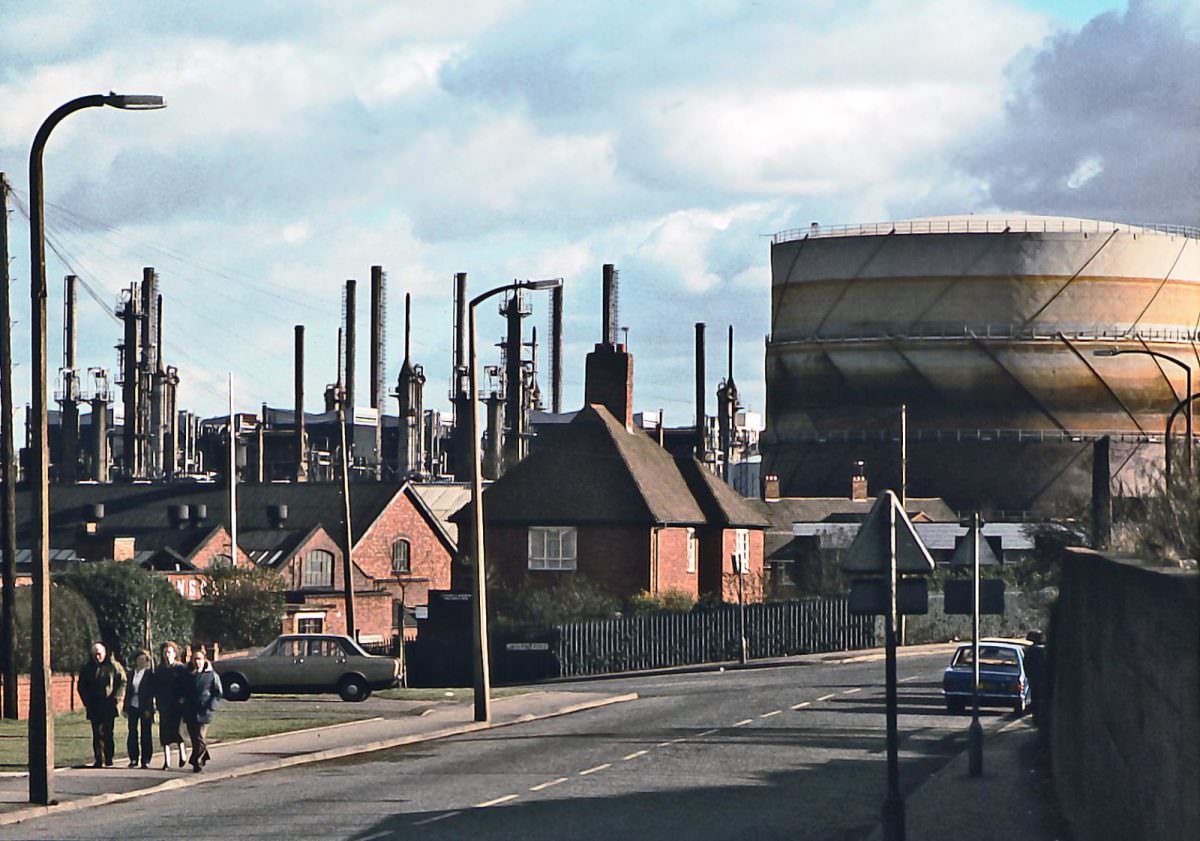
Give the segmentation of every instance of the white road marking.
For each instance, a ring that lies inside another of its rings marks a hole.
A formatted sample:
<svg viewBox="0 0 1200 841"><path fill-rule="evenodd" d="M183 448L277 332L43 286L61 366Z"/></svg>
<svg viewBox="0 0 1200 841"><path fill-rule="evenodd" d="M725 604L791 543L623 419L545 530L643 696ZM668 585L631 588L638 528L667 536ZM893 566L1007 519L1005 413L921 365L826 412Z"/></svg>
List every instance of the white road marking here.
<svg viewBox="0 0 1200 841"><path fill-rule="evenodd" d="M519 794L510 794L495 799L476 804L474 808L484 808L496 805L519 798Z"/></svg>
<svg viewBox="0 0 1200 841"><path fill-rule="evenodd" d="M907 682L920 679L923 676L919 675L914 675L905 678L899 679L898 683L899 682Z"/></svg>
<svg viewBox="0 0 1200 841"><path fill-rule="evenodd" d="M861 691L861 687L857 687L859 688L854 688L846 690L841 694L848 695L857 693Z"/></svg>
<svg viewBox="0 0 1200 841"><path fill-rule="evenodd" d="M697 734L697 738L705 737L713 734L719 732L720 728L714 728Z"/></svg>
<svg viewBox="0 0 1200 841"><path fill-rule="evenodd" d="M753 719L747 719L737 722L732 726L737 727L747 725L753 723Z"/></svg>
<svg viewBox="0 0 1200 841"><path fill-rule="evenodd" d="M831 699L835 697L837 693L831 693L820 697L816 699L819 702L823 702Z"/></svg>
<svg viewBox="0 0 1200 841"><path fill-rule="evenodd" d="M568 781L569 778L565 777L562 777L549 781L530 787L529 791L534 792L541 791L545 789Z"/></svg>
<svg viewBox="0 0 1200 841"><path fill-rule="evenodd" d="M657 744L656 747L664 747L668 746L673 743L669 741L665 741Z"/></svg>
<svg viewBox="0 0 1200 841"><path fill-rule="evenodd" d="M675 739L670 742L670 744L674 744L681 743L687 741L687 737L681 737Z"/></svg>
<svg viewBox="0 0 1200 841"><path fill-rule="evenodd" d="M806 702L801 702L792 706L791 709L794 710L799 710L809 706L811 702L805 701Z"/></svg>
<svg viewBox="0 0 1200 841"><path fill-rule="evenodd" d="M770 712L762 714L759 717L764 719L781 714L782 710L775 710Z"/></svg>
<svg viewBox="0 0 1200 841"><path fill-rule="evenodd" d="M457 810L413 823L413 826L422 826L457 816L463 813L461 810ZM372 836L376 838L383 836Z"/></svg>
<svg viewBox="0 0 1200 841"><path fill-rule="evenodd" d="M379 839L393 837L393 833L390 831L385 831L369 836L361 841L379 841ZM420 822L425 824L425 821ZM419 825L418 823L413 825Z"/></svg>
<svg viewBox="0 0 1200 841"><path fill-rule="evenodd" d="M648 750L641 750L625 756L622 760L627 761L632 760L648 753Z"/></svg>
<svg viewBox="0 0 1200 841"><path fill-rule="evenodd" d="M579 772L579 776L585 776L607 769L611 767L611 763L606 763L601 765Z"/></svg>

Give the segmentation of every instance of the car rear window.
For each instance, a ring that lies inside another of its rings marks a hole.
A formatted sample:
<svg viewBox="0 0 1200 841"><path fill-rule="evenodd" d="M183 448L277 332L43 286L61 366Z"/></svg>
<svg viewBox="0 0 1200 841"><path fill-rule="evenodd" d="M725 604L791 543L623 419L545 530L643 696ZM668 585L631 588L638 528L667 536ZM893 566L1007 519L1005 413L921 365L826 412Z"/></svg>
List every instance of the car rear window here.
<svg viewBox="0 0 1200 841"><path fill-rule="evenodd" d="M1019 664L1018 652L1010 648L984 645L980 647L980 666L1005 671L1017 671ZM952 663L953 666L974 666L973 647L967 646L959 649Z"/></svg>

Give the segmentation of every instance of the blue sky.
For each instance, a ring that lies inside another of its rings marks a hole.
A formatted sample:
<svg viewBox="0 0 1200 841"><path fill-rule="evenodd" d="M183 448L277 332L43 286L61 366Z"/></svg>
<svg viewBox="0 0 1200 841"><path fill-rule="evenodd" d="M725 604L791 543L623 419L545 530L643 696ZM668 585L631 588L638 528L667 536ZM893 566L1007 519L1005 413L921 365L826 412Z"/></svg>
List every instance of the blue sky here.
<svg viewBox="0 0 1200 841"><path fill-rule="evenodd" d="M29 142L45 114L74 95L108 90L162 93L170 108L136 115L103 108L74 115L54 133L46 158L47 228L60 253L49 258L51 376L61 356L61 276L76 270L106 305L82 297L80 365L115 368L119 327L106 311L146 264L158 268L165 300L166 360L181 369L181 406L208 414L222 410L226 370L237 377L240 408L291 404L291 326L306 324L309 408L334 376L341 283L360 280L360 336L367 336L366 285L371 264L383 264L389 276L388 381L394 382L402 357L403 295L414 295L414 356L428 374L427 405L446 406L451 333L450 296L453 273L468 272L474 292L515 278L564 276L566 283L566 406L581 404L583 356L598 337L601 264L620 268L622 315L636 360L635 403L681 425L691 416L691 324L705 320L713 338L737 328L737 379L750 409L763 410L763 340L770 318L769 234L787 228L963 212L1035 212L1197 225L1200 197L1200 10L1183 1L881 0L870 2L731 0L671 4L466 0L456 3L287 2L174 4L15 1L0 5L0 168L24 197ZM10 216L18 403L28 395L28 226L18 212ZM503 327L491 310L481 317L481 343L500 338ZM548 308L540 299L530 322L544 335ZM709 372L719 370L725 353L710 339ZM368 349L360 343L358 380L366 384Z"/></svg>

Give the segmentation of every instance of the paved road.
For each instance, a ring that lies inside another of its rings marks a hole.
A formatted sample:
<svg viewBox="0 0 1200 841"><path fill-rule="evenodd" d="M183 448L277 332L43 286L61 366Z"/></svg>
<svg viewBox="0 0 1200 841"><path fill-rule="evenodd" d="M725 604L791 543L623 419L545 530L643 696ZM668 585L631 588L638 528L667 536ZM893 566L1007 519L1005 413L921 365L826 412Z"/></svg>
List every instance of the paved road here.
<svg viewBox="0 0 1200 841"><path fill-rule="evenodd" d="M419 837L423 839L609 839L615 837L713 839L860 839L876 827L884 786L882 661L620 679L603 683L604 689L638 691L643 699L595 711L334 762L215 783L117 805L36 820L0 831L1 838L122 839L181 838L296 839L315 837L361 841ZM943 713L939 685L945 655L901 658L902 779L906 789L915 788L962 747L968 718Z"/></svg>

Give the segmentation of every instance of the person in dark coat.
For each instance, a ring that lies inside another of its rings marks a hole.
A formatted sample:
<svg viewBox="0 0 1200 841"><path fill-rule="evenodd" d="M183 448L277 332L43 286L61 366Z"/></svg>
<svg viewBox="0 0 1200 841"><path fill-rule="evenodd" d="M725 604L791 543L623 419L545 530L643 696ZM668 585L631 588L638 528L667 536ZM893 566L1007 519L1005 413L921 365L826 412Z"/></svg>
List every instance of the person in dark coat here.
<svg viewBox="0 0 1200 841"><path fill-rule="evenodd" d="M172 746L178 748L178 766L182 768L185 764L183 741L181 734L182 697L184 689L184 681L188 678L187 667L179 661L179 646L173 641L168 641L161 646L161 659L155 670L155 700L159 721L159 740L163 748L164 761L162 771L172 768Z"/></svg>
<svg viewBox="0 0 1200 841"><path fill-rule="evenodd" d="M149 652L141 650L136 657L134 667L127 676L127 686L123 710L128 722L127 749L130 767L149 768L153 750L152 734L155 711L155 677Z"/></svg>
<svg viewBox="0 0 1200 841"><path fill-rule="evenodd" d="M219 677L208 660L203 648L197 648L191 655L188 671L183 683L183 720L186 726L191 744L191 753L189 760L195 773L199 773L209 759L206 740L208 726L212 721L223 696L222 684Z"/></svg>
<svg viewBox="0 0 1200 841"><path fill-rule="evenodd" d="M113 766L114 749L114 722L122 708L125 690L126 676L124 669L108 651L104 643L98 642L92 646L92 655L80 670L77 686L77 692L86 709L86 713L92 729L94 760L93 767Z"/></svg>

